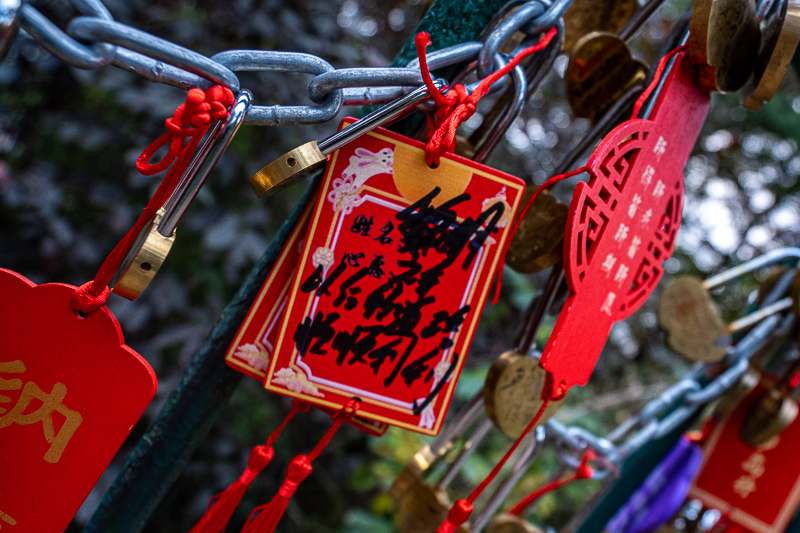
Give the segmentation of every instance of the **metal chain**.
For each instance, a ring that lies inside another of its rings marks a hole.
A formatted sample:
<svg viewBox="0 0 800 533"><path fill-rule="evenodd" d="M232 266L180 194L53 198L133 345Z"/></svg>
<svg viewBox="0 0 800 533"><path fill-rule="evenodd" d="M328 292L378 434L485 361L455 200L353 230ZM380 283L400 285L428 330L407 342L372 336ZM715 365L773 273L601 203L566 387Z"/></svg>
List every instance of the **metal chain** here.
<svg viewBox="0 0 800 533"><path fill-rule="evenodd" d="M100 0L70 0L80 15L68 22L66 32L29 3L21 3L12 22L56 57L77 68L94 69L112 65L154 81L187 90L194 87L207 88L214 84L224 85L236 93L241 89L236 71L268 71L304 73L313 75L306 89L311 105L293 105L251 106L244 120L246 124L267 126L320 123L332 120L344 105L375 105L390 102L422 84L418 61L414 59L404 67L334 69L328 62L310 54L256 50L229 50L208 57L148 33L115 21ZM431 70L466 62L477 61L477 75L481 80L508 60L498 51L511 35L519 30L532 37L554 26L564 28L560 18L573 0L532 0L513 2L505 8L503 15L516 6L516 11L495 25L482 41L463 43L430 53L428 59ZM505 77L493 86L494 91L506 85Z"/></svg>

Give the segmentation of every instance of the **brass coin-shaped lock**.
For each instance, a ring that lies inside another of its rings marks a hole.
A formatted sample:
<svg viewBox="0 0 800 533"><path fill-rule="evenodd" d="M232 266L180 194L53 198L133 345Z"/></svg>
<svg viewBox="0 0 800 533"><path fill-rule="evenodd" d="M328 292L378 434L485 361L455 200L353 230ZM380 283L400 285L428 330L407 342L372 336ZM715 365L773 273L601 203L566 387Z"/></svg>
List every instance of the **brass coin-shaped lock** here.
<svg viewBox="0 0 800 533"><path fill-rule="evenodd" d="M799 408L796 401L787 397L779 390L774 388L769 390L751 406L743 421L739 437L746 443L752 446L760 446L777 436L791 424L797 417Z"/></svg>
<svg viewBox="0 0 800 533"><path fill-rule="evenodd" d="M400 533L436 533L437 529L447 517L452 503L443 489L421 484L406 493L400 501L396 515L396 524ZM463 524L456 531L460 533L469 533L469 527Z"/></svg>
<svg viewBox="0 0 800 533"><path fill-rule="evenodd" d="M567 98L575 116L594 120L605 113L614 103L632 87L645 79L648 67L640 61L633 59L630 50L625 42L613 34L594 32L580 38L571 51L569 63L565 75Z"/></svg>
<svg viewBox="0 0 800 533"><path fill-rule="evenodd" d="M710 9L708 33L708 63L717 67L716 80L717 87L720 91L731 92L741 89L755 68L759 44L761 40L759 22L756 13L755 0L714 0Z"/></svg>
<svg viewBox="0 0 800 533"><path fill-rule="evenodd" d="M298 175L305 171L319 167L327 161L327 156L320 151L317 141L311 141L281 156L264 167L251 177L249 181L252 188L259 198L264 196L268 193L272 194L295 182Z"/></svg>
<svg viewBox="0 0 800 533"><path fill-rule="evenodd" d="M522 273L531 273L541 271L554 265L562 259L563 253L563 243L569 207L545 190L540 193L522 221L512 240L506 255L506 263L515 270ZM528 186L520 203L524 205L536 189L532 186Z"/></svg>
<svg viewBox="0 0 800 533"><path fill-rule="evenodd" d="M760 373L756 370L750 367L739 379L721 398L714 409L713 416L715 419L720 420L726 417L753 391L760 381Z"/></svg>
<svg viewBox="0 0 800 533"><path fill-rule="evenodd" d="M781 3L779 8L769 15L762 25L761 43L752 76L742 90L742 105L747 108L756 110L761 108L762 104L771 100L783 79L800 41L800 3L796 0L790 0Z"/></svg>
<svg viewBox="0 0 800 533"><path fill-rule="evenodd" d="M568 52L582 36L597 31L618 34L639 8L636 0L575 0L564 14L565 36L563 49Z"/></svg>
<svg viewBox="0 0 800 533"><path fill-rule="evenodd" d="M518 516L505 513L503 513L494 517L487 526L487 533L543 533L541 529L537 527Z"/></svg>
<svg viewBox="0 0 800 533"><path fill-rule="evenodd" d="M546 371L540 367L537 360L515 350L511 350L503 353L491 366L487 375L483 394L484 404L487 415L501 431L510 437L516 438L521 435L543 404L541 397L545 383ZM543 424L557 412L561 405L561 401L551 401L538 423Z"/></svg>
<svg viewBox="0 0 800 533"><path fill-rule="evenodd" d="M131 248L122 264L127 266L124 271L118 273L117 280L112 289L113 292L130 300L135 300L154 278L167 256L175 240L175 231L168 237L162 236L158 231L158 225L164 213L164 209L160 209L153 220L149 227L142 232Z"/></svg>
<svg viewBox="0 0 800 533"><path fill-rule="evenodd" d="M658 314L660 326L668 332L667 341L671 348L692 361L713 362L721 360L726 355L726 348L730 343L730 335L728 327L723 321L719 310L700 280L691 276L681 276L676 278L664 288L659 299Z"/></svg>

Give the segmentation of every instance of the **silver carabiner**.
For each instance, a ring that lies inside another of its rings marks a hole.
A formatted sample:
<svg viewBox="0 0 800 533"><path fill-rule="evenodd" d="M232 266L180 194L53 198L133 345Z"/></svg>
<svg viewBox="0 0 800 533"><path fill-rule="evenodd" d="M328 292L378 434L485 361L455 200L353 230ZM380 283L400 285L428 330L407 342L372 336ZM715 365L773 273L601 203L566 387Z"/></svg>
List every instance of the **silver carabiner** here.
<svg viewBox="0 0 800 533"><path fill-rule="evenodd" d="M158 212L148 228L142 232L126 256L112 283L112 292L134 301L154 278L167 256L174 242L176 227L243 121L253 97L247 90L241 90L237 96L226 120L217 122L212 128L203 145L198 150L173 193Z"/></svg>

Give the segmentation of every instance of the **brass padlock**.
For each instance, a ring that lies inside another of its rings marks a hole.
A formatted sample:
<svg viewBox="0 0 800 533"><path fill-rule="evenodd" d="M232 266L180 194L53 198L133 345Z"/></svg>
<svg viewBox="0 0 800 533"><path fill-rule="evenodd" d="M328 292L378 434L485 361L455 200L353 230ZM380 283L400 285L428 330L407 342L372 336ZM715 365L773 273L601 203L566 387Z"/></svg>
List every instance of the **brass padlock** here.
<svg viewBox="0 0 800 533"><path fill-rule="evenodd" d="M720 420L726 417L753 391L760 381L761 376L759 371L753 368L749 368L740 378L720 399L715 407L712 415L716 420Z"/></svg>
<svg viewBox="0 0 800 533"><path fill-rule="evenodd" d="M645 81L648 68L643 62L634 59L625 41L612 34L593 32L579 39L571 51L569 63L564 75L568 102L575 116L595 121L604 114L618 100L633 87Z"/></svg>
<svg viewBox="0 0 800 533"><path fill-rule="evenodd" d="M516 350L505 351L492 365L487 375L483 393L484 403L487 415L501 431L511 438L519 438L543 404L542 393L545 385L546 371L539 366L538 358L531 357ZM562 401L551 401L538 421L541 426L554 415L562 405Z"/></svg>
<svg viewBox="0 0 800 533"><path fill-rule="evenodd" d="M800 42L800 3L794 0L779 2L776 9L766 17L762 24L761 42L752 75L742 89L741 104L747 108L757 110L761 108L763 103L771 100L783 79Z"/></svg>
<svg viewBox="0 0 800 533"><path fill-rule="evenodd" d="M506 263L517 272L526 273L537 272L553 266L563 258L563 242L569 207L544 189L538 196L522 221L513 237L506 256ZM535 185L526 188L520 204L524 205L536 189Z"/></svg>
<svg viewBox="0 0 800 533"><path fill-rule="evenodd" d="M722 321L719 310L711 298L709 291L733 280L783 259L800 257L800 248L785 247L773 250L754 259L702 281L691 276L680 276L667 285L660 296L658 312L659 323L668 333L668 342L671 348L691 360L709 362L717 361L725 356L733 332L750 327L768 316L793 307L792 298L787 297L768 305L757 311L726 325Z"/></svg>
<svg viewBox="0 0 800 533"><path fill-rule="evenodd" d="M768 389L764 394L753 403L743 419L740 435L742 441L752 446L761 446L782 433L789 425L795 421L800 410L796 400L790 396L788 388L792 377L800 365L800 359L794 361L776 384Z"/></svg>
<svg viewBox="0 0 800 533"><path fill-rule="evenodd" d="M635 0L607 0L600 2L596 0L575 0L564 14L565 38L563 47L564 51L569 52L580 38L591 32L604 32L616 34L622 30L637 10L639 3Z"/></svg>
<svg viewBox="0 0 800 533"><path fill-rule="evenodd" d="M376 110L331 136L321 141L311 141L281 156L265 166L249 179L249 183L259 198L272 194L298 181L304 172L320 167L326 163L328 155L362 135L401 116L429 97L426 86L422 86L402 97ZM442 80L434 80L437 90L441 90L448 85Z"/></svg>
<svg viewBox="0 0 800 533"><path fill-rule="evenodd" d="M396 525L400 533L435 533L446 518L452 504L444 489L424 484L420 484L405 494L399 503L399 507L396 516ZM469 533L470 529L468 524L463 524L456 531L460 533Z"/></svg>
<svg viewBox="0 0 800 533"><path fill-rule="evenodd" d="M414 485L407 490L399 500L395 518L398 529L401 533L435 533L442 522L446 519L452 503L447 494L446 489L456 476L466 461L476 450L481 441L487 436L492 425L489 420L483 420L474 430L470 436L464 443L462 449L456 458L448 467L437 483L433 485L421 482ZM465 533L470 531L470 524L465 524L456 530Z"/></svg>
<svg viewBox="0 0 800 533"><path fill-rule="evenodd" d="M112 292L134 301L146 288L155 276L166 258L175 240L175 231L178 224L243 121L253 97L247 90L241 90L237 96L226 120L218 122L213 126L204 143L198 150L173 193L156 215L150 224L139 236L125 257L112 282Z"/></svg>
<svg viewBox="0 0 800 533"><path fill-rule="evenodd" d="M710 8L708 34L708 64L717 67L716 76L717 89L723 92L732 92L740 89L751 75L755 67L761 35L756 9L755 0L714 0Z"/></svg>

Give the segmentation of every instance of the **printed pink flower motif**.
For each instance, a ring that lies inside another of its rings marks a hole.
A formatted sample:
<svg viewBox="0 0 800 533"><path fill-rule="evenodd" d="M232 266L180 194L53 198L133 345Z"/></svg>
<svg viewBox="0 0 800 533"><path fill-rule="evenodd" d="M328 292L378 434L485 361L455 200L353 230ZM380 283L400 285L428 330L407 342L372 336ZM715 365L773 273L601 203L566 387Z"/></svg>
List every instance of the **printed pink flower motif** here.
<svg viewBox="0 0 800 533"><path fill-rule="evenodd" d="M321 266L325 269L329 268L333 264L334 260L334 255L333 251L326 247L318 247L315 251L312 257L312 264L315 266Z"/></svg>
<svg viewBox="0 0 800 533"><path fill-rule="evenodd" d="M265 372L269 366L270 354L265 350L254 344L246 343L237 347L234 356L241 359L251 366L254 369L261 372Z"/></svg>
<svg viewBox="0 0 800 533"><path fill-rule="evenodd" d="M354 182L352 177L337 178L333 180L332 190L327 197L332 204L335 212L341 212L346 215L351 213L354 207L361 205L366 200L358 194L359 187Z"/></svg>
<svg viewBox="0 0 800 533"><path fill-rule="evenodd" d="M300 371L296 372L289 368L284 368L275 373L273 380L274 383L285 386L290 391L300 394L305 394L317 397L324 397L324 394L320 393L318 389L315 385L308 381L307 377L304 372Z"/></svg>

